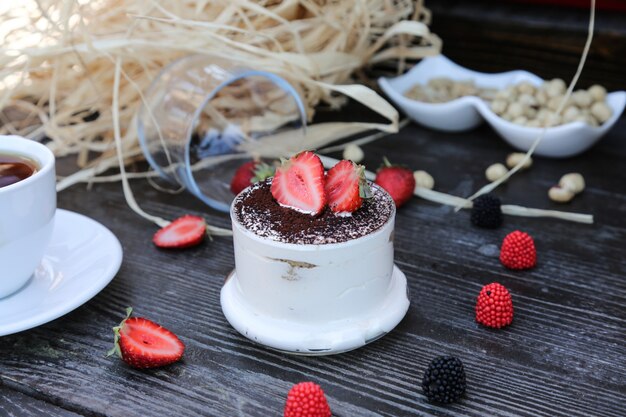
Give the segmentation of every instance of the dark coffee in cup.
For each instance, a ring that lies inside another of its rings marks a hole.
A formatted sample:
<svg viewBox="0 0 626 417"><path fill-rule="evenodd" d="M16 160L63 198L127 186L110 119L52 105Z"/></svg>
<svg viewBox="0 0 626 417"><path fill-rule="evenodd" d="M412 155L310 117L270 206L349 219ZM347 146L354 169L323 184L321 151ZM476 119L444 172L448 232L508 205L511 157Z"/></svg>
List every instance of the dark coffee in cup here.
<svg viewBox="0 0 626 417"><path fill-rule="evenodd" d="M33 175L39 169L37 163L33 160L24 156L0 153L0 188L19 182Z"/></svg>

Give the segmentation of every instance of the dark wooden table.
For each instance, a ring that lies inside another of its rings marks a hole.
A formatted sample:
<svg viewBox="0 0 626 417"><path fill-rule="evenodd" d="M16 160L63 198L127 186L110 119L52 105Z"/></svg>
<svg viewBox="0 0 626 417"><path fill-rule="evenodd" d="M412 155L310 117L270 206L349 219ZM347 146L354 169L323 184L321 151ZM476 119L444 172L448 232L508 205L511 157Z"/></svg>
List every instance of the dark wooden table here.
<svg viewBox="0 0 626 417"><path fill-rule="evenodd" d="M415 198L397 213L395 262L407 275L412 303L405 319L388 336L356 351L329 357L303 357L281 354L251 343L228 325L220 309L219 294L225 277L234 268L231 238L219 238L187 251L160 251L150 243L155 227L135 215L126 205L119 184L74 187L59 194L59 207L86 214L107 226L119 237L124 249L124 262L115 280L95 298L68 315L35 329L0 338L0 416L78 416L281 416L287 391L295 383L312 379L325 389L334 416L577 416L626 416L626 223L626 121L624 117L599 145L582 156L567 160L536 159L532 169L520 173L496 192L505 203L590 213L597 217L594 226L554 220L508 217L498 231L471 227L468 214ZM398 134L365 146L367 166L375 169L382 155L416 169L425 169L435 177L437 190L465 196L485 183L484 170L491 162L502 161L511 150L487 125L467 133L445 134L410 125ZM145 371L132 370L119 360L104 358L112 342L111 327L119 322L127 305L176 332L188 347L183 361L167 368ZM427 404L419 386L424 371L431 358L445 354L457 355L465 364L469 386L465 398L458 404L443 406ZM170 219L189 212L205 216L212 224L229 227L228 216L209 210L189 194L173 196L157 192L144 181L133 181L132 186L143 209ZM510 327L497 331L482 327L474 321L474 302L481 285L498 280L512 291L516 318ZM539 265L531 271L511 272L502 267L496 255L504 234L519 228L535 236ZM549 202L546 192L565 172L579 171L587 178L587 189L567 206ZM70 161L61 161L61 169L68 169Z"/></svg>

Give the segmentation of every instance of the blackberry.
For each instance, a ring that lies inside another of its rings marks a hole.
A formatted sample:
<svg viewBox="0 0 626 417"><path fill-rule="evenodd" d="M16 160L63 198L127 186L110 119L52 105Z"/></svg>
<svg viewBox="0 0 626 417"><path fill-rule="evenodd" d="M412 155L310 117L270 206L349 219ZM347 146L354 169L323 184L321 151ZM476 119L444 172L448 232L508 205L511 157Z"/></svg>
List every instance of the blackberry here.
<svg viewBox="0 0 626 417"><path fill-rule="evenodd" d="M486 194L478 197L473 201L473 206L471 212L471 223L479 227L494 229L497 228L502 224L503 218L500 199L490 194Z"/></svg>
<svg viewBox="0 0 626 417"><path fill-rule="evenodd" d="M422 388L424 393L430 402L449 403L457 401L464 393L466 389L466 376L462 362L458 358L451 356L441 356L433 359L429 365L424 375L422 383Z"/></svg>

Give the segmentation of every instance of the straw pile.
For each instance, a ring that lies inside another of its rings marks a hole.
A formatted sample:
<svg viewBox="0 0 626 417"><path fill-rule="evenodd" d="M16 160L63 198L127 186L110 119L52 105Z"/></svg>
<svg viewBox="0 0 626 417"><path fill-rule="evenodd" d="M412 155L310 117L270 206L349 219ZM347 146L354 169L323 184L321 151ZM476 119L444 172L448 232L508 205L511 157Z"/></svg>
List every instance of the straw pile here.
<svg viewBox="0 0 626 417"><path fill-rule="evenodd" d="M218 57L276 73L291 82L300 93L310 118L319 104L337 108L344 102L347 94L388 118L388 124L332 124L311 130L308 140L311 147L371 128L388 131L397 130L397 112L374 92L361 85L339 85L349 82L356 71L366 65L394 59L403 66L404 60L438 54L441 41L427 30L430 16L421 1L407 0L34 0L23 0L18 6L0 5L0 39L4 39L0 51L0 133L51 138L49 146L57 156L76 155L80 171L59 183L60 188L91 179L109 168L142 158L135 131L135 122L145 89L164 66L181 56L199 54Z"/></svg>

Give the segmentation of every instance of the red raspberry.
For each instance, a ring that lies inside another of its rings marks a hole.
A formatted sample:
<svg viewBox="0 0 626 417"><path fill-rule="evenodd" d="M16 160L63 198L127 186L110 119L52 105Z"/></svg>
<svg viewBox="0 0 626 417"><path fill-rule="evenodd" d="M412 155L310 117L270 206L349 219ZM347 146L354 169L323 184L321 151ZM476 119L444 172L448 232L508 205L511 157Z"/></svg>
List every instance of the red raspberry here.
<svg viewBox="0 0 626 417"><path fill-rule="evenodd" d="M331 412L323 391L320 386L312 382L303 382L297 384L292 387L288 394L284 412L284 417L331 417Z"/></svg>
<svg viewBox="0 0 626 417"><path fill-rule="evenodd" d="M513 317L513 305L511 295L505 287L498 283L491 283L482 288L478 296L476 306L476 321L486 326L494 328L500 328L511 324Z"/></svg>
<svg viewBox="0 0 626 417"><path fill-rule="evenodd" d="M500 258L501 263L506 267L512 269L528 269L534 267L536 264L536 250L532 237L526 233L519 231L514 231L506 236L504 239L501 247Z"/></svg>

